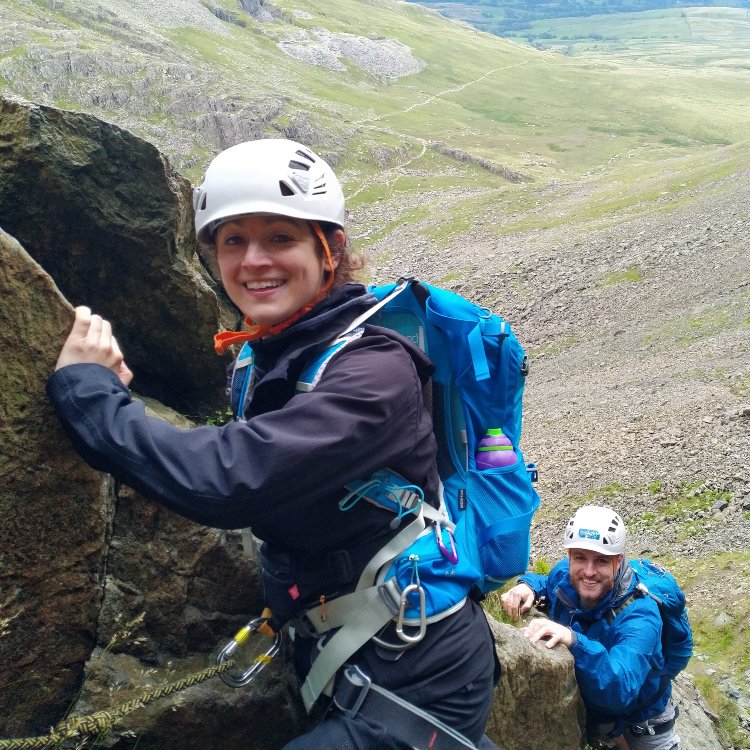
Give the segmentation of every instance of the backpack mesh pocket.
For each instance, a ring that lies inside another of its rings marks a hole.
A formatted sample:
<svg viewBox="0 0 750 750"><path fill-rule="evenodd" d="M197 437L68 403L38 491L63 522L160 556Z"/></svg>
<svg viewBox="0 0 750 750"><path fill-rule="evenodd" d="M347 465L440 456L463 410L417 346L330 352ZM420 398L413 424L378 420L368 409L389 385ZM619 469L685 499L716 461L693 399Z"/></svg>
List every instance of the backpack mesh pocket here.
<svg viewBox="0 0 750 750"><path fill-rule="evenodd" d="M529 563L530 547L530 527L533 515L539 504L538 496L530 487L531 481L525 464L520 459L514 466L482 471L471 469L467 476L467 509L474 514L474 521L479 543L479 553L485 581L479 588L485 592L495 589L509 579L526 571ZM537 498L531 510L528 504L530 490Z"/></svg>

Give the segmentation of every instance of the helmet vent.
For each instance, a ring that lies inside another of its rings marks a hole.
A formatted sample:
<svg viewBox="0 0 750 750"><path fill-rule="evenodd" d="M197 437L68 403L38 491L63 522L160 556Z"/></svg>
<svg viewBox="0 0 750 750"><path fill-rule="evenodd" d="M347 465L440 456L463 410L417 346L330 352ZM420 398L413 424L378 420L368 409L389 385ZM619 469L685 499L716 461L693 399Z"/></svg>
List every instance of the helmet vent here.
<svg viewBox="0 0 750 750"><path fill-rule="evenodd" d="M283 181L279 181L279 186L282 196L294 196L295 192Z"/></svg>
<svg viewBox="0 0 750 750"><path fill-rule="evenodd" d="M316 160L310 153L301 150L297 150L295 153L304 159L311 164L314 164ZM306 169L310 167L304 166L306 167L297 167L300 168L304 168ZM295 162L290 162L291 167Z"/></svg>
<svg viewBox="0 0 750 750"><path fill-rule="evenodd" d="M313 185L312 192L313 195L322 195L327 193L327 184L325 179L321 179Z"/></svg>
<svg viewBox="0 0 750 750"><path fill-rule="evenodd" d="M291 160L288 165L290 169L298 169L302 170L309 171L310 165L299 161Z"/></svg>

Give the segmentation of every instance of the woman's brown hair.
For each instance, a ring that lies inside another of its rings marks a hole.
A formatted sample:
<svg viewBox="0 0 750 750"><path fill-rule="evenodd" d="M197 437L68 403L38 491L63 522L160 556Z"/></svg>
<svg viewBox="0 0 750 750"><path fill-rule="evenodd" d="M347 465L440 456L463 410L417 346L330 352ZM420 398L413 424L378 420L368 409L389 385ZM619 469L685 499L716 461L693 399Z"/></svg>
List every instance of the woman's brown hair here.
<svg viewBox="0 0 750 750"><path fill-rule="evenodd" d="M343 245L338 247L334 241L335 232L342 229L336 224L324 222L319 222L330 248L332 256L338 257L339 263L334 273L334 278L331 289L336 289L348 282L356 281L355 275L364 269L365 265L364 258L361 254L352 252L349 238L345 235L345 241ZM318 251L323 252L322 246Z"/></svg>

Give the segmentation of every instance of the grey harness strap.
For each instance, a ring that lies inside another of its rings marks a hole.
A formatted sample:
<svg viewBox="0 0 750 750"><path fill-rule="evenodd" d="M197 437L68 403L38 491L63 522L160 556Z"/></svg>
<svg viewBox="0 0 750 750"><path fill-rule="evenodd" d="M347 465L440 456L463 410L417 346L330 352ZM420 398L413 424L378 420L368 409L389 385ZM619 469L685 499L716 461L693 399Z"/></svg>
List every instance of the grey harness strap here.
<svg viewBox="0 0 750 750"><path fill-rule="evenodd" d="M467 738L426 712L375 684L357 666L346 668L334 695L333 701L337 708L349 718L359 715L371 717L380 724L386 716L388 725L397 736L415 750L476 750L476 746Z"/></svg>

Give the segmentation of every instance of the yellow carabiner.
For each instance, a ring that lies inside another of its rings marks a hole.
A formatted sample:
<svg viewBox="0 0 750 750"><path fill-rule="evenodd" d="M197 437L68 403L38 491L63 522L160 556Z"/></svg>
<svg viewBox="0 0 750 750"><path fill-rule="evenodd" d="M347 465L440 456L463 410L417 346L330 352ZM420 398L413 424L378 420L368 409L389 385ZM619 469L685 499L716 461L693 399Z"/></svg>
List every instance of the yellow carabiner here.
<svg viewBox="0 0 750 750"><path fill-rule="evenodd" d="M278 652L281 644L281 633L273 633L274 640L266 652L258 657L243 672L229 671L220 674L221 679L230 687L241 687L246 685L265 667ZM271 629L265 626L268 621L269 617L261 616L248 622L221 651L217 657L216 663L220 665L231 658L237 650L244 646L250 636L259 630L263 632Z"/></svg>

